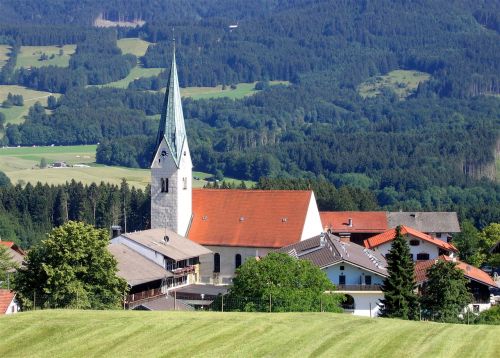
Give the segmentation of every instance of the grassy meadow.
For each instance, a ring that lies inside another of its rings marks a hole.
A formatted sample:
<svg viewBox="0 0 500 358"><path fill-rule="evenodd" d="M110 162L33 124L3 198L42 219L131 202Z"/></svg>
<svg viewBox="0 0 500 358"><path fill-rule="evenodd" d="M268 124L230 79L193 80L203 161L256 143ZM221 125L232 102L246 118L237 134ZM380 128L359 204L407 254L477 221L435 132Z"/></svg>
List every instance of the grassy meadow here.
<svg viewBox="0 0 500 358"><path fill-rule="evenodd" d="M148 48L152 43L146 41L139 38L125 38L117 40L117 45L121 50L123 54L132 54L138 57L144 56Z"/></svg>
<svg viewBox="0 0 500 358"><path fill-rule="evenodd" d="M131 186L144 189L150 182L150 171L146 169L130 168L95 164L96 145L81 145L77 146L32 147L0 148L0 168L10 179L13 184L30 182L34 184L38 182L53 184L63 184L74 179L85 184L98 183L102 181L115 184L119 184L124 177ZM40 170L39 165L42 158L45 158L48 164L63 161L69 165L82 164L89 167L45 168ZM203 187L207 183L206 179L212 175L201 172L193 172L193 176L199 179L193 179L193 188ZM236 179L226 178L225 180L239 185L241 181ZM249 188L256 183L250 181L244 181Z"/></svg>
<svg viewBox="0 0 500 358"><path fill-rule="evenodd" d="M236 89L232 89L227 85L225 89L220 85L213 87L191 87L181 88L181 95L184 97L189 97L195 99L204 99L223 98L240 99L245 97L250 96L260 91L255 90L255 86L256 82L251 83L238 83ZM279 85L289 85L289 81L270 81L270 86ZM160 91L164 92L165 88Z"/></svg>
<svg viewBox="0 0 500 358"><path fill-rule="evenodd" d="M0 329L2 336L0 346L0 357L127 357L131 356L150 357L168 356L185 357L314 357L320 356L329 357L497 357L500 350L500 326L474 326L378 319L361 318L345 314L315 313L235 313L187 312L104 311L48 310L22 313L0 317Z"/></svg>
<svg viewBox="0 0 500 358"><path fill-rule="evenodd" d="M405 98L417 89L419 83L424 82L430 79L430 75L427 73L417 71L399 70L394 70L383 76L377 76L369 79L361 84L358 88L358 92L363 98L379 96L383 88L388 88L392 90L397 94L399 98Z"/></svg>
<svg viewBox="0 0 500 358"><path fill-rule="evenodd" d="M13 106L10 108L4 108L0 106L0 111L6 115L6 123L18 124L24 122L24 117L28 112L30 107L34 105L37 101L46 107L48 97L51 95L58 97L61 95L48 92L34 90L17 85L0 85L0 103L7 98L9 92L16 95L22 95L24 100L24 106Z"/></svg>
<svg viewBox="0 0 500 358"><path fill-rule="evenodd" d="M71 55L75 53L76 45L65 45L61 47L55 46L21 46L21 50L17 57L16 66L17 69L23 67L25 68L49 66L68 67ZM50 59L40 60L41 54L46 54ZM52 54L54 58L50 58ZM62 49L62 55L60 53Z"/></svg>
<svg viewBox="0 0 500 358"><path fill-rule="evenodd" d="M160 68L144 68L140 65L135 66L126 77L120 80L113 82L108 83L101 85L95 85L95 87L105 87L124 88L126 89L130 83L137 79L144 77L150 77L159 75L164 69Z"/></svg>

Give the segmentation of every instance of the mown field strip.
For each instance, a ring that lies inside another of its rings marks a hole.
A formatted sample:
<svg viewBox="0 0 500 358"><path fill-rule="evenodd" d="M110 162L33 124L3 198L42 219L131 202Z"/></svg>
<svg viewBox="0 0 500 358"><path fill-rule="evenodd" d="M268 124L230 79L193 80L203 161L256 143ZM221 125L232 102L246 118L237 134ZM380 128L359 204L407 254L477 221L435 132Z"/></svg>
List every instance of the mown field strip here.
<svg viewBox="0 0 500 358"><path fill-rule="evenodd" d="M497 357L500 350L500 326L472 326L380 319L360 318L345 314L313 313L275 313L155 312L125 311L86 311L55 310L30 312L0 318L0 328L2 335L0 346L0 357L66 357L93 356L108 357L127 356L246 357L315 357L319 356L334 357Z"/></svg>

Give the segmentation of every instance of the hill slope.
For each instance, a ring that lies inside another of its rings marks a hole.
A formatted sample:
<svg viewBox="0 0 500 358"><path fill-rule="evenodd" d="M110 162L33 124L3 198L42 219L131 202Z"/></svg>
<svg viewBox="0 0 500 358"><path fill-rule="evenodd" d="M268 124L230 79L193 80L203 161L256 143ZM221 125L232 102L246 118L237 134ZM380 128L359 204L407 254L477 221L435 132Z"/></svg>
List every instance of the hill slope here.
<svg viewBox="0 0 500 358"><path fill-rule="evenodd" d="M81 311L38 311L0 318L0 329L2 336L0 347L0 356L48 356L52 357L73 356L268 356L357 356L383 357L446 356L471 356L492 357L500 351L500 326L471 326L379 319L372 320L339 314L302 313L274 314L179 312Z"/></svg>

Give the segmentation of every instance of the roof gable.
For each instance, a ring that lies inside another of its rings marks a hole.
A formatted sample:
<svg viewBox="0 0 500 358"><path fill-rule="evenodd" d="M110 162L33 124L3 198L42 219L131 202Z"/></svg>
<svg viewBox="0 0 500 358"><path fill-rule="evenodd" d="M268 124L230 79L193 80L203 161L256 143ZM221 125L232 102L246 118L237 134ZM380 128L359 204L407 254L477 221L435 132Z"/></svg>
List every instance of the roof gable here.
<svg viewBox="0 0 500 358"><path fill-rule="evenodd" d="M430 243L443 249L449 251L457 252L458 250L451 244L435 238L431 236L409 227L405 226L401 226L401 235L410 235ZM395 228L374 236L364 241L364 246L367 248L372 249L376 247L385 243L393 241L396 233L396 229Z"/></svg>
<svg viewBox="0 0 500 358"><path fill-rule="evenodd" d="M15 297L15 293L9 290L5 289L0 289L0 314L5 314L9 306L14 299Z"/></svg>
<svg viewBox="0 0 500 358"><path fill-rule="evenodd" d="M318 267L325 268L339 264L344 262L351 265L374 273L384 277L387 276L386 261L383 256L364 247L351 242L343 242L336 236L329 234L324 234L281 248L276 251L286 253L297 258L309 260Z"/></svg>
<svg viewBox="0 0 500 358"><path fill-rule="evenodd" d="M312 197L312 191L266 190L193 189L193 217L188 236L191 240L203 245L276 248L300 241L303 230L310 201Z"/></svg>
<svg viewBox="0 0 500 358"><path fill-rule="evenodd" d="M337 233L343 232L350 233L358 232L363 233L372 233L383 232L389 229L388 225L386 212L381 211L377 212L342 211L337 211L335 212L320 212L321 220L324 227L330 229L332 232ZM351 225L348 224L350 219Z"/></svg>
<svg viewBox="0 0 500 358"><path fill-rule="evenodd" d="M447 261L452 261L457 263L456 267L462 270L465 277L471 280L493 287L497 287L497 285L489 275L485 272L473 266L458 260L454 260L454 259L444 255L440 255L438 259L416 262L415 267L415 277L418 284L425 282L427 279L427 270L435 264L438 260Z"/></svg>
<svg viewBox="0 0 500 358"><path fill-rule="evenodd" d="M128 239L174 260L179 261L207 254L211 254L212 252L206 248L198 244L179 235L170 229L160 228L128 233L124 233L118 238L122 237ZM165 237L168 237L168 242L165 241Z"/></svg>

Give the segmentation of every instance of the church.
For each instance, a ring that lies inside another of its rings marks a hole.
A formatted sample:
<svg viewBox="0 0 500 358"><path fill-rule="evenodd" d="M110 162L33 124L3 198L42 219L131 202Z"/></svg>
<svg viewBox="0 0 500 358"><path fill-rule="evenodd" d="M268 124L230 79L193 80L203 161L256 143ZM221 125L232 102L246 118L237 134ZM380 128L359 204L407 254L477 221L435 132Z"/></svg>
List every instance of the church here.
<svg viewBox="0 0 500 358"><path fill-rule="evenodd" d="M262 257L270 251L319 235L323 229L314 193L310 191L214 189L192 189L192 164L185 125L174 50L167 88L155 144L155 152L151 164L151 229L131 234L125 233L113 239L111 243L123 245L149 258L152 265L159 265L169 273L186 272L187 277L176 280L168 278L165 288L196 283L219 285L230 284L237 268L249 258ZM121 255L115 256L123 268L125 277L127 263L124 257L132 257L120 248ZM173 252L190 252L179 256L181 260L176 261Z"/></svg>

